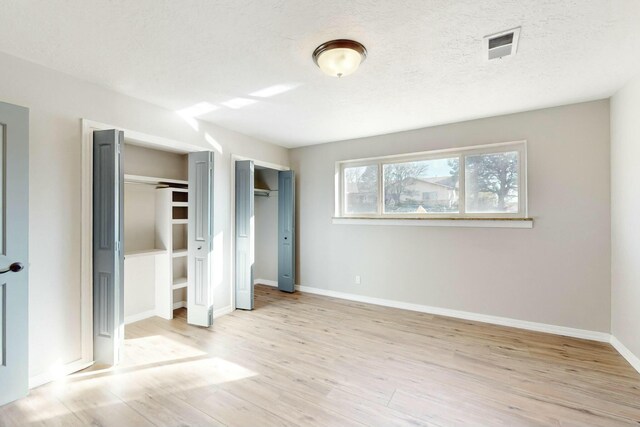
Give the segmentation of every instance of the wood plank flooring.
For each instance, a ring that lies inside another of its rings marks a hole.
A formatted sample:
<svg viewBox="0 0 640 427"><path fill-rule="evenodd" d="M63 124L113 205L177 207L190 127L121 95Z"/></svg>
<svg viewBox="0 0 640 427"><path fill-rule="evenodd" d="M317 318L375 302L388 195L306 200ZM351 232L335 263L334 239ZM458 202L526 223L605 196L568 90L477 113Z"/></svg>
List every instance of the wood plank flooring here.
<svg viewBox="0 0 640 427"><path fill-rule="evenodd" d="M183 308L172 322L155 317L126 326L125 362L113 370L95 367L31 391L30 397L0 408L0 426L245 426L249 427L280 426L605 426L640 425L640 376L610 345L299 293L285 294L265 286L256 286L256 309L251 312L238 311L219 319L208 329L187 326Z"/></svg>

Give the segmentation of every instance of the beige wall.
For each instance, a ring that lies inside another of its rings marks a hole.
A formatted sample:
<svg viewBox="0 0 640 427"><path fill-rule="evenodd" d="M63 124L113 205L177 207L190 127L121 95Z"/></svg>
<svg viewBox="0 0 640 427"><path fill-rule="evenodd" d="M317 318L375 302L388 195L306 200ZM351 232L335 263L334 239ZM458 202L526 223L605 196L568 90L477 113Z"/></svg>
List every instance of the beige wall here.
<svg viewBox="0 0 640 427"><path fill-rule="evenodd" d="M639 181L640 149L640 75L614 95L611 100L611 225L612 247L612 320L611 333L638 358L640 358L640 189Z"/></svg>
<svg viewBox="0 0 640 427"><path fill-rule="evenodd" d="M300 148L291 151L291 164L297 175L298 284L336 291L601 332L610 331L610 248L609 101L604 100L434 127L412 131ZM334 211L334 177L336 161L376 156L519 140L528 139L529 214L535 219L534 229L460 228L397 226L332 225L331 220ZM362 284L354 284L355 275L361 275Z"/></svg>
<svg viewBox="0 0 640 427"><path fill-rule="evenodd" d="M134 145L125 141L123 157L124 169L125 174L159 177L171 179L188 180L188 157L187 155Z"/></svg>
<svg viewBox="0 0 640 427"><path fill-rule="evenodd" d="M0 100L30 108L30 192L29 234L30 254L29 312L30 376L44 375L60 366L77 360L81 357L80 320L81 175L81 117L123 128L198 145L204 149L215 150L215 210L214 228L217 253L214 274L215 286L214 301L216 310L231 305L230 278L230 199L231 154L235 154L283 165L288 165L288 153L286 149L204 123L195 131L173 112L136 100L5 54L0 54Z"/></svg>

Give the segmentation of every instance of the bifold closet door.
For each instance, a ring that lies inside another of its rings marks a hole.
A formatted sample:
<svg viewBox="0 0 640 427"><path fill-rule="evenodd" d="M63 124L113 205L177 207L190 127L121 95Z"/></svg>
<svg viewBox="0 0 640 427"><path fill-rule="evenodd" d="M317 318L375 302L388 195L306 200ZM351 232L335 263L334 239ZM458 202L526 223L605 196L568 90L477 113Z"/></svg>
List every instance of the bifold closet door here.
<svg viewBox="0 0 640 427"><path fill-rule="evenodd" d="M123 274L124 266L123 243L123 192L122 146L124 138L123 131L112 130L94 131L93 139L93 316L94 359L96 363L114 365L120 362L124 336L124 279Z"/></svg>
<svg viewBox="0 0 640 427"><path fill-rule="evenodd" d="M278 198L278 289L287 292L294 292L295 288L294 282L295 280L295 176L293 171L279 171Z"/></svg>
<svg viewBox="0 0 640 427"><path fill-rule="evenodd" d="M254 297L253 287L254 255L254 163L250 161L236 161L235 166L235 288L236 309L252 310Z"/></svg>
<svg viewBox="0 0 640 427"><path fill-rule="evenodd" d="M187 320L189 324L207 327L213 325L213 295L212 272L213 238L213 152L209 151L189 153L188 234L188 259Z"/></svg>

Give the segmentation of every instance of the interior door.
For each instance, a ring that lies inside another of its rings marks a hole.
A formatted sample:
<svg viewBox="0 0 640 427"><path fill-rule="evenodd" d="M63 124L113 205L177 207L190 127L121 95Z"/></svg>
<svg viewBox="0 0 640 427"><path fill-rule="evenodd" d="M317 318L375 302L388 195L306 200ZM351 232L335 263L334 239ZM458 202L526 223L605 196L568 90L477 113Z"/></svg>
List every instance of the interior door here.
<svg viewBox="0 0 640 427"><path fill-rule="evenodd" d="M278 188L279 192L278 199L278 289L287 292L294 292L295 288L295 179L294 171L280 171Z"/></svg>
<svg viewBox="0 0 640 427"><path fill-rule="evenodd" d="M207 327L213 324L213 288L212 279L213 227L213 152L209 151L189 153L188 252L188 258L187 319L189 324Z"/></svg>
<svg viewBox="0 0 640 427"><path fill-rule="evenodd" d="M100 130L93 133L93 307L94 359L96 363L114 365L120 362L124 336L124 300L123 205L123 184L122 149L124 135L122 131L112 130Z"/></svg>
<svg viewBox="0 0 640 427"><path fill-rule="evenodd" d="M237 161L235 165L235 268L236 309L253 310L254 288L253 284L254 264L254 161Z"/></svg>
<svg viewBox="0 0 640 427"><path fill-rule="evenodd" d="M28 272L27 268L28 264L28 195L29 109L0 102L0 406L27 395L28 391Z"/></svg>

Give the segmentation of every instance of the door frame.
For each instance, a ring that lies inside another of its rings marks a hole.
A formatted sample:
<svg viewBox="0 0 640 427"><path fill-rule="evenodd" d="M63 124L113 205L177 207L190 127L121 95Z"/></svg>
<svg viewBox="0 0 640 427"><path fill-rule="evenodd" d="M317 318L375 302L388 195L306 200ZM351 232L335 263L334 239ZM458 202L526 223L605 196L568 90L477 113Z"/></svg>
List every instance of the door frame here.
<svg viewBox="0 0 640 427"><path fill-rule="evenodd" d="M205 147L157 136L150 135L116 126L81 118L82 132L82 158L81 203L81 301L81 360L77 362L81 369L90 366L93 362L93 291L92 287L93 277L93 131L114 129L124 131L126 141L133 141L138 145L149 148L185 154L191 152L206 151Z"/></svg>
<svg viewBox="0 0 640 427"><path fill-rule="evenodd" d="M280 171L287 171L291 170L291 167L269 162L254 158L239 155L231 153L230 181L231 185L230 190L230 195L231 199L230 204L230 222L231 226L230 235L231 236L230 243L230 284L231 306L234 311L236 308L236 300L235 295L236 291L235 272L236 263L235 244L236 222L235 220L236 214L235 201L235 191L236 185L235 181L236 161L253 161L254 165Z"/></svg>

